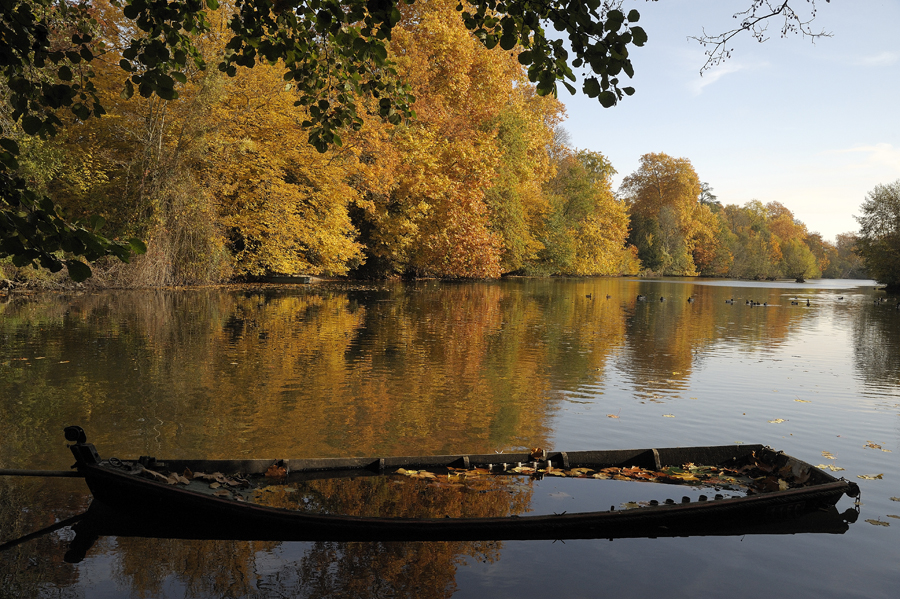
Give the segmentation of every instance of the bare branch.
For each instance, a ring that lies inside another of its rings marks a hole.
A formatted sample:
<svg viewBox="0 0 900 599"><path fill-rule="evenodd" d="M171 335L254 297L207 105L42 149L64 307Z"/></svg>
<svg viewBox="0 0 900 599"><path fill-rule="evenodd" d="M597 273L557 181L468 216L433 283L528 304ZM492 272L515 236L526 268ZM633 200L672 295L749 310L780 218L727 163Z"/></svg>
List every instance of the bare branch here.
<svg viewBox="0 0 900 599"><path fill-rule="evenodd" d="M794 34L809 38L814 42L817 38L833 36L823 30L815 33L810 27L816 16L816 0L805 0L808 5L807 10L799 11L790 5L791 0L752 0L750 7L733 15L733 19L740 19L740 25L734 29L715 35L708 35L704 29L702 36L687 37L710 49L705 52L707 60L700 70L700 74L722 63L731 57L733 49L728 47L729 41L746 32L762 44L769 39L768 29L772 19L782 19L780 33L782 38Z"/></svg>

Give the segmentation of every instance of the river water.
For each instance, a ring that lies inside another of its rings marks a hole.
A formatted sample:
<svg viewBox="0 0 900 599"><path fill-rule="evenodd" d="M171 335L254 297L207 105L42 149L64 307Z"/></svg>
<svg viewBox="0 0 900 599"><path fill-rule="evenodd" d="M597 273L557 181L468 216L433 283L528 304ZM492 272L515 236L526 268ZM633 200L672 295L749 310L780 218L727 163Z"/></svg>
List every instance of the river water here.
<svg viewBox="0 0 900 599"><path fill-rule="evenodd" d="M102 455L174 458L377 456L506 452L536 447L573 450L763 443L814 464L827 464L862 488L859 513L842 534L809 533L645 539L438 543L285 543L102 537L77 564L64 559L74 531L64 528L0 552L0 597L517 597L695 597L699 596L894 597L900 584L900 309L869 281L747 282L694 279L518 279L481 283L322 283L293 287L256 287L11 296L0 303L0 468L66 469L72 462L61 433L65 425L80 424ZM0 478L0 544L82 512L91 500L80 479ZM524 500L565 510L593 498L536 486ZM837 506L840 513L856 510L847 496Z"/></svg>

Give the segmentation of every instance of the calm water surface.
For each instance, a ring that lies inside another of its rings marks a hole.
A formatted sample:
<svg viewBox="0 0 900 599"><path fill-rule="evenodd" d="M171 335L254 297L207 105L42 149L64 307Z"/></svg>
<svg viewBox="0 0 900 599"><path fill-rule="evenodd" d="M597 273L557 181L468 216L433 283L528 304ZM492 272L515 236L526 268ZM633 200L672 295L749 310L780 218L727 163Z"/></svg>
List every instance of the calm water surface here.
<svg viewBox="0 0 900 599"><path fill-rule="evenodd" d="M690 279L519 279L493 283L321 284L303 287L124 292L6 298L0 305L0 467L62 469L72 462L61 433L63 426L80 423L103 455L213 458L488 453L535 447L569 450L749 443L765 443L814 464L829 463L863 488L859 517L845 533L536 542L423 543L293 543L198 541L103 537L78 564L63 559L74 533L67 528L0 552L0 597L500 597L695 596L895 597L900 581L900 309L868 280L759 283ZM0 479L0 544L81 512L91 501L85 485L77 479ZM591 488L571 493L537 486L517 498L563 511L592 503ZM608 498L596 497L599 509L608 508ZM855 507L844 497L838 511Z"/></svg>

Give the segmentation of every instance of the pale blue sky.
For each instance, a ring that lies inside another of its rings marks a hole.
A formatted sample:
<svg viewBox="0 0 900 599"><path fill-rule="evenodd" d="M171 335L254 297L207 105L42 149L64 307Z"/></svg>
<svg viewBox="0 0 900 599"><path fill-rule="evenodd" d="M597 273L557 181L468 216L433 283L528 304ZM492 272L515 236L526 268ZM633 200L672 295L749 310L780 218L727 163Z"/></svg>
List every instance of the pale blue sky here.
<svg viewBox="0 0 900 599"><path fill-rule="evenodd" d="M627 0L625 7L639 9L642 23L650 38L647 45L632 52L635 94L609 110L581 94L572 97L563 89L559 97L567 105L568 117L564 125L575 147L605 153L617 170L616 185L639 166L639 156L653 151L690 159L701 180L709 183L722 204L741 204L754 199L781 202L812 230L833 241L835 234L857 230L856 214L867 193L877 185L900 180L900 78L900 0L818 0L814 30L831 32L833 37L811 41L796 35L781 39L779 23L770 25L770 39L762 45L745 35L728 46L735 48L731 60L700 76L699 71L705 60L704 49L686 36L725 31L736 23L731 14L748 6L751 0ZM807 9L807 0L793 0L797 8Z"/></svg>

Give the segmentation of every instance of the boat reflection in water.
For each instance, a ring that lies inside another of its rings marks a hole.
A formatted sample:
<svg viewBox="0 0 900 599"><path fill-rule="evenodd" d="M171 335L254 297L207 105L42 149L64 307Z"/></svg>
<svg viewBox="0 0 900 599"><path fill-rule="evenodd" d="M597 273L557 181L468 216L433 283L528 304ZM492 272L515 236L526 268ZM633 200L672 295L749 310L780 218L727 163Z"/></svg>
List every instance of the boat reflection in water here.
<svg viewBox="0 0 900 599"><path fill-rule="evenodd" d="M116 511L97 504L89 509L73 527L75 534L65 558L68 563L77 563L83 560L99 537L131 537L180 540L221 540L278 542L297 541L334 541L328 535L272 530L248 531L244 529L233 529L226 524L216 527L169 524L164 521L135 521ZM791 518L773 521L759 522L751 519L744 523L716 524L706 525L702 523L668 526L635 526L629 530L618 530L614 534L599 536L610 540L630 538L659 538L705 536L786 535L815 533L822 534L844 534L857 519L860 511L856 508L849 508L840 513L834 505ZM405 535L387 535L383 538L369 541L387 542L408 541ZM588 531L583 536L575 533L558 540L599 538ZM471 541L501 541L488 535Z"/></svg>

